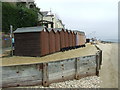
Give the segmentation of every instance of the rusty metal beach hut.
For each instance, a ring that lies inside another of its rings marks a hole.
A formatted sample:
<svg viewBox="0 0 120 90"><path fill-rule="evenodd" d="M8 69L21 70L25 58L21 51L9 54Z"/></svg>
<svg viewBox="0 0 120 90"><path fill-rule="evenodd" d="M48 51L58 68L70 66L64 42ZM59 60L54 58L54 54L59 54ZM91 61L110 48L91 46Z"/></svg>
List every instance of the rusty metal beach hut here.
<svg viewBox="0 0 120 90"><path fill-rule="evenodd" d="M43 56L49 54L49 39L48 37L49 33L46 28L42 26L37 26L39 27L32 27L18 28L15 32L14 30L15 42L15 55L18 56Z"/></svg>
<svg viewBox="0 0 120 90"><path fill-rule="evenodd" d="M52 28L48 28L49 34L49 53L54 53L56 51L55 48L55 32Z"/></svg>

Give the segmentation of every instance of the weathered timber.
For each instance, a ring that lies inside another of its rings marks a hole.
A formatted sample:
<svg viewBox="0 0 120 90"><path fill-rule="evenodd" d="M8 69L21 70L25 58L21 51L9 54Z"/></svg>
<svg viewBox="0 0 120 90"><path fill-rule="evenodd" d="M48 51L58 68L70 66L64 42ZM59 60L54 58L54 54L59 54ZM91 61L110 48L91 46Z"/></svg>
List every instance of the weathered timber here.
<svg viewBox="0 0 120 90"><path fill-rule="evenodd" d="M49 85L49 77L48 74L49 76L48 71L48 63L43 63L43 86L48 87Z"/></svg>
<svg viewBox="0 0 120 90"><path fill-rule="evenodd" d="M78 62L79 62L80 59L78 58L76 58L75 63L75 68L76 72L75 73L75 79L79 80L80 79L79 70L79 66L80 66Z"/></svg>
<svg viewBox="0 0 120 90"><path fill-rule="evenodd" d="M57 61L43 62L44 63L31 64L21 65L5 66L1 67L3 72L2 73L2 86L0 87L10 87L23 86L34 85L38 85L42 84L44 86L49 86L50 83L53 83L68 80L76 79L80 79L80 78L92 75L99 75L99 69L101 56L101 52L99 52L95 55L86 56L82 57L78 57L66 59L61 60Z"/></svg>

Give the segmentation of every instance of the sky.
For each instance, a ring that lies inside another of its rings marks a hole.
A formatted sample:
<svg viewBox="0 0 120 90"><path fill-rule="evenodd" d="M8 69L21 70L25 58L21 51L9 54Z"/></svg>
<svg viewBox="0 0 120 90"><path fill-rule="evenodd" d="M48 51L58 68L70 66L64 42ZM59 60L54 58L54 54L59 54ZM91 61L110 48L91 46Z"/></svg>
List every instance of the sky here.
<svg viewBox="0 0 120 90"><path fill-rule="evenodd" d="M71 30L77 30L84 31L86 35L86 37L96 37L98 39L117 39L118 37L118 4L119 0L35 0L36 5L40 8L41 11L50 11L50 10L54 13L56 13L65 25L65 28Z"/></svg>

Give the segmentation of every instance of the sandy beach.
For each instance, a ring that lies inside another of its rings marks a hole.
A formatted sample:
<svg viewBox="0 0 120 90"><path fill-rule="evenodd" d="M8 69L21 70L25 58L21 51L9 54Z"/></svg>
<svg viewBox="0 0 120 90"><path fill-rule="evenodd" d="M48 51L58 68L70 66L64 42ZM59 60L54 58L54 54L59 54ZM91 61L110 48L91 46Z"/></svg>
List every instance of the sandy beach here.
<svg viewBox="0 0 120 90"><path fill-rule="evenodd" d="M98 50L97 50L95 46L90 44L86 44L86 47L82 48L75 49L63 52L59 52L52 54L41 57L21 57L17 56L9 57L2 58L2 66L19 65L28 64L39 63L52 61L56 61L65 59L77 57L91 55L95 55Z"/></svg>
<svg viewBox="0 0 120 90"><path fill-rule="evenodd" d="M118 44L117 43L107 44L101 44L101 43L98 45L101 50L102 48L103 54L103 58L101 59L103 59L101 68L100 73L100 80L103 82L100 83L100 87L103 88L118 88Z"/></svg>

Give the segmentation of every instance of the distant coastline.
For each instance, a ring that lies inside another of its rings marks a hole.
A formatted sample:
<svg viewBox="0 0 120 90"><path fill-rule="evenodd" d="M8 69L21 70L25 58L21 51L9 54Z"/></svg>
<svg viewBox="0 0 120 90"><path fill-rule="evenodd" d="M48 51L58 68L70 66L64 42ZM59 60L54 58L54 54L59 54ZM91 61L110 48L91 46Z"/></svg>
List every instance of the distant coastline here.
<svg viewBox="0 0 120 90"><path fill-rule="evenodd" d="M114 43L120 43L120 39L103 39L105 40L101 40L101 41Z"/></svg>

